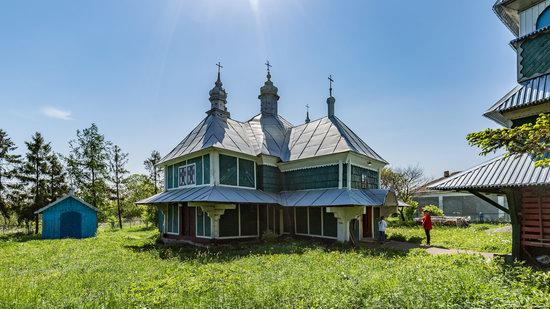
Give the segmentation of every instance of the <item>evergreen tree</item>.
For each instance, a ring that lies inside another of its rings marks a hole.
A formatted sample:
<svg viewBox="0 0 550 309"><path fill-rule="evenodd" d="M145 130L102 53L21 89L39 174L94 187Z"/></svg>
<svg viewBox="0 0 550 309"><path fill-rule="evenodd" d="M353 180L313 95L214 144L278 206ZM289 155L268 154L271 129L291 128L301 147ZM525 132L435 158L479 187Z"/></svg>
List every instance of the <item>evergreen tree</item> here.
<svg viewBox="0 0 550 309"><path fill-rule="evenodd" d="M154 194L158 193L163 186L163 176L162 178L163 173L162 169L157 167L157 165L161 159L161 154L155 150L151 152L151 156L144 161L145 168L149 172L149 176L154 186Z"/></svg>
<svg viewBox="0 0 550 309"><path fill-rule="evenodd" d="M48 189L47 193L49 202L52 202L63 196L67 194L68 190L68 185L66 179L66 174L65 169L60 159L60 155L53 153L48 158L48 168L47 173L48 185Z"/></svg>
<svg viewBox="0 0 550 309"><path fill-rule="evenodd" d="M21 215L24 220L28 223L34 216L35 220L35 233L38 233L38 216L33 215L35 211L49 204L47 188L48 159L51 155L51 148L50 143L46 143L42 135L38 131L31 137L31 141L25 143L27 148L27 152L23 163L19 177L22 182L26 184L27 195L30 200L29 206L22 210Z"/></svg>
<svg viewBox="0 0 550 309"><path fill-rule="evenodd" d="M96 124L92 124L90 127L81 131L77 129L77 139L69 141L70 153L66 160L67 162L68 172L72 182L78 187L78 191L85 200L97 208L102 208L105 204L108 197L108 187L106 181L108 177L108 147L110 144L99 132Z"/></svg>
<svg viewBox="0 0 550 309"><path fill-rule="evenodd" d="M128 153L123 153L121 149L118 145L114 145L110 150L110 154L109 169L110 172L109 179L113 185L113 191L114 191L119 223L119 226L122 230L122 213L121 194L123 182L125 176L128 172L125 167L128 161Z"/></svg>
<svg viewBox="0 0 550 309"><path fill-rule="evenodd" d="M6 223L8 222L13 211L12 207L10 205L8 196L10 192L10 190L14 185L13 181L17 175L18 167L20 163L20 156L13 153L17 148L14 143L4 130L0 129L0 214Z"/></svg>

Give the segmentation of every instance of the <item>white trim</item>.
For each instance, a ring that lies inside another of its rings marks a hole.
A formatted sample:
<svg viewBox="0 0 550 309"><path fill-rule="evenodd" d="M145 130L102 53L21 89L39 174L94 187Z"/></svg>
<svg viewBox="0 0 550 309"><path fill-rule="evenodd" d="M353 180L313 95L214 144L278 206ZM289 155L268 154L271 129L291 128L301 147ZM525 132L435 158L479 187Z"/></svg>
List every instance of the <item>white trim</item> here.
<svg viewBox="0 0 550 309"><path fill-rule="evenodd" d="M34 212L34 214L38 214L44 211L49 208L54 206L61 202L70 197L81 203L86 206L97 212L101 211L97 208L88 203L72 194L69 194L65 196L60 198L44 207L39 209L38 210Z"/></svg>
<svg viewBox="0 0 550 309"><path fill-rule="evenodd" d="M264 162L260 164L257 165L262 166L267 166L274 167L278 168L278 165L276 164L268 163Z"/></svg>
<svg viewBox="0 0 550 309"><path fill-rule="evenodd" d="M207 184L204 184L202 185L189 186L183 187L178 187L167 189L163 192L170 191L179 190L187 188L203 187L207 187L211 185Z"/></svg>

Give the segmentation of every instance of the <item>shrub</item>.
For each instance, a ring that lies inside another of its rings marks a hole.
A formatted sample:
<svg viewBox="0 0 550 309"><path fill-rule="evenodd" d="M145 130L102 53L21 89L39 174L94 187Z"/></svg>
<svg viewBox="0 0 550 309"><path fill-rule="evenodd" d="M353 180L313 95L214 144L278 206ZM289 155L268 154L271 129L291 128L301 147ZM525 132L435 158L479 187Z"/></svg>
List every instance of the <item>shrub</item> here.
<svg viewBox="0 0 550 309"><path fill-rule="evenodd" d="M432 205L428 205L424 207L423 206L423 211L425 211L429 213L430 215L437 216L444 216L444 212L440 209L439 210L438 206Z"/></svg>

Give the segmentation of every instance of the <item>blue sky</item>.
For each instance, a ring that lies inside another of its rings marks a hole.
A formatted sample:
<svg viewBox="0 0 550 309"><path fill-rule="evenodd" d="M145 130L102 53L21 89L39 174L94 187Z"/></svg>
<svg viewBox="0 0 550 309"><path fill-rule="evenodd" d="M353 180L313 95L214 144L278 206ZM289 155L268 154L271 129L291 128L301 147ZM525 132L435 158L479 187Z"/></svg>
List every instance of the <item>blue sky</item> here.
<svg viewBox="0 0 550 309"><path fill-rule="evenodd" d="M478 150L467 145L465 134L497 125L481 116L485 110L515 86L515 53L507 44L513 37L491 10L494 0L354 1L295 0L196 0L147 1L143 0L37 1L4 1L0 3L0 124L21 148L35 131L41 132L57 152L67 153L69 140L75 137L77 131L95 122L106 137L130 153L130 169L134 172L143 172L142 162L154 148L166 155L204 116L209 106L208 95L216 76L215 62L223 62L222 80L228 93L228 107L233 119L247 120L259 111L259 88L265 80L265 60L271 61L273 80L280 91L279 112L293 124L303 123L308 103L312 120L325 116L329 73L335 78L336 114L394 167L420 164L430 176L439 176L445 170L462 170L489 159L477 156Z"/></svg>

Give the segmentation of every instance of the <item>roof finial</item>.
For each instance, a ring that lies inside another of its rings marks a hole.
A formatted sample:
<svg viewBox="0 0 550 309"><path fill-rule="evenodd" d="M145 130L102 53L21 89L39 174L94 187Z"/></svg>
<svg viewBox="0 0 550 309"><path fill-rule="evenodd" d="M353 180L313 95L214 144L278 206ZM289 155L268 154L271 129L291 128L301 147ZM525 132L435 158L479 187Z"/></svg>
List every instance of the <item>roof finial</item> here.
<svg viewBox="0 0 550 309"><path fill-rule="evenodd" d="M221 74L221 68L223 68L223 67L219 61L216 65L218 68L217 76L217 80L216 83L220 82L221 84L221 79L220 74L221 76L220 72Z"/></svg>
<svg viewBox="0 0 550 309"><path fill-rule="evenodd" d="M329 75L328 79L329 81L329 94L332 98L332 83L335 81L332 79L332 75Z"/></svg>
<svg viewBox="0 0 550 309"><path fill-rule="evenodd" d="M310 122L309 113L309 105L305 104L307 105L305 106L307 110L306 115L305 123L309 123Z"/></svg>
<svg viewBox="0 0 550 309"><path fill-rule="evenodd" d="M270 67L271 69L272 65L271 66L268 59L267 62L265 64L267 68L267 78L269 81L271 77L270 72Z"/></svg>

